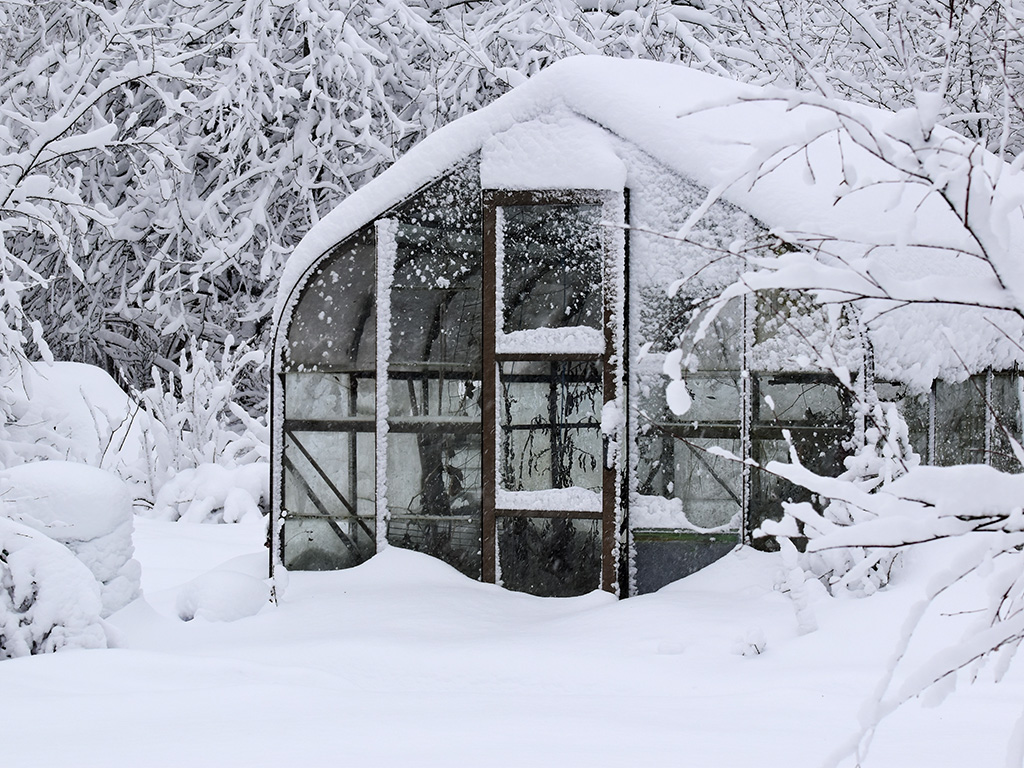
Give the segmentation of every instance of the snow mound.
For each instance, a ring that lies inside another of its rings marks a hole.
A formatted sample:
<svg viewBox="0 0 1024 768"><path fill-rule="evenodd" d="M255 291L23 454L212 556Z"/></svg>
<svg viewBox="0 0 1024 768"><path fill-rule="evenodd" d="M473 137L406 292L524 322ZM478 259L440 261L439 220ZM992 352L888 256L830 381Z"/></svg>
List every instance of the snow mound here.
<svg viewBox="0 0 1024 768"><path fill-rule="evenodd" d="M178 594L176 605L178 616L186 622L196 617L210 621L231 622L254 615L270 602L270 588L267 582L249 575L229 570L215 570L197 577L182 587Z"/></svg>
<svg viewBox="0 0 1024 768"><path fill-rule="evenodd" d="M258 517L261 513L261 503L266 503L269 498L269 466L267 462L260 461L234 467L206 464L180 471L161 487L157 494L154 506L154 516L161 519L189 522L238 522L250 515Z"/></svg>
<svg viewBox="0 0 1024 768"><path fill-rule="evenodd" d="M123 470L141 457L140 443L145 415L104 370L88 364L69 362L55 362L51 364L35 363L24 366L26 392L41 411L41 418L57 425L57 430L68 439L61 453L62 457L117 471Z"/></svg>
<svg viewBox="0 0 1024 768"><path fill-rule="evenodd" d="M0 660L73 648L107 648L107 637L100 615L102 605L99 586L87 568L64 547L41 533L17 522L0 517Z"/></svg>
<svg viewBox="0 0 1024 768"><path fill-rule="evenodd" d="M4 508L6 516L64 545L86 566L100 586L103 616L107 616L124 606L139 594L140 566L133 558L133 515L131 495L125 483L110 473L88 465L59 461L44 461L17 466L0 472L0 495L8 506Z"/></svg>

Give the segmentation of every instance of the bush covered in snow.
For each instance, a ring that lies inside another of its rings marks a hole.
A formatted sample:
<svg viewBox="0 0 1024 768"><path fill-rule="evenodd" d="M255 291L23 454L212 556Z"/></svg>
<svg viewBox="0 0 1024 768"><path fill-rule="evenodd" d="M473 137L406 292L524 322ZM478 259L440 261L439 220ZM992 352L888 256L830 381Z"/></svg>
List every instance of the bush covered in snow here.
<svg viewBox="0 0 1024 768"><path fill-rule="evenodd" d="M44 461L13 467L0 472L0 492L5 516L62 544L82 562L99 585L103 616L108 615L124 606L139 594L140 566L133 558L133 513L130 493L125 483L109 472L83 464L57 461Z"/></svg>
<svg viewBox="0 0 1024 768"><path fill-rule="evenodd" d="M786 514L781 522L765 521L760 532L782 540L803 537L808 540L807 551L797 555L784 545L794 566L822 582L834 595L839 589L861 595L870 595L888 582L900 553L899 548L856 545L841 547L815 547L816 540L842 529L879 519L878 508L865 507L838 495L829 499L823 510L819 511L809 503L785 504ZM921 461L911 447L906 423L894 404L876 403L869 410L862 449L846 460L847 470L837 478L830 479L832 484L845 483L866 495L888 488L893 481L918 465Z"/></svg>
<svg viewBox="0 0 1024 768"><path fill-rule="evenodd" d="M266 461L231 467L209 463L179 471L164 484L157 493L154 509L156 516L166 519L190 522L238 522L248 515L259 516L269 499L269 469Z"/></svg>
<svg viewBox="0 0 1024 768"><path fill-rule="evenodd" d="M207 344L195 344L180 357L177 376L162 377L154 368L154 386L141 394L147 417L143 431L146 462L140 472L153 504L153 516L166 519L184 519L194 522L237 522L246 514L259 511L269 498L269 432L263 420L254 418L238 404L238 382L246 370L263 365L264 353L236 344L230 336L218 354Z"/></svg>
<svg viewBox="0 0 1024 768"><path fill-rule="evenodd" d="M52 652L67 648L103 648L107 646L107 636L100 616L102 604L99 587L89 570L64 547L42 534L22 524L0 517L0 659Z"/></svg>

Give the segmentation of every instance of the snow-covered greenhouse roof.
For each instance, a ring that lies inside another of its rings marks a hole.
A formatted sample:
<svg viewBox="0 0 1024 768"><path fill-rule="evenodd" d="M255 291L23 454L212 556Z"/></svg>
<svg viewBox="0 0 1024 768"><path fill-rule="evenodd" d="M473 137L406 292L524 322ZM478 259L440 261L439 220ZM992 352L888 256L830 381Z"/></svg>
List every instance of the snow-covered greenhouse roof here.
<svg viewBox="0 0 1024 768"><path fill-rule="evenodd" d="M780 90L738 83L675 64L583 56L557 62L488 106L435 132L403 156L387 171L341 203L303 238L283 272L275 317L280 319L289 298L308 270L333 247L472 154L481 153L481 185L486 189L620 189L630 186L629 169L615 151L625 140L669 169L750 213L784 241L857 262L837 285L835 271L816 284L855 294L878 295L874 277L882 274L920 300L949 293L990 306L1009 306L1006 292L994 291L992 274L963 253L978 253L978 245L934 191L864 148L880 136L898 147L902 137L931 129L920 124L926 110L896 113L839 103L846 116L841 125L835 107L814 106L814 95L798 100ZM880 375L897 375L924 386L935 377L958 378L986 367L1008 368L1024 362L1024 354L1013 340L1023 335L1018 319L1000 311L995 324L989 311L918 306L885 313L872 327ZM989 232L1011 257L1024 241L1024 179L987 152L980 160L996 185L1002 230ZM938 136L962 147L965 139L937 126ZM970 344L954 344L949 331L970 336ZM904 169L917 160L908 153Z"/></svg>

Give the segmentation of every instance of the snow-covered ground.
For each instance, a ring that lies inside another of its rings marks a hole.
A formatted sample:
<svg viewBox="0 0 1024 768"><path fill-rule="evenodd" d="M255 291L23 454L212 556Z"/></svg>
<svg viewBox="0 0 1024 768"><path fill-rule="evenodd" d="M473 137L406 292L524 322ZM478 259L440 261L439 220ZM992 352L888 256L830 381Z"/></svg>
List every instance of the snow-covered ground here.
<svg viewBox="0 0 1024 768"><path fill-rule="evenodd" d="M0 754L5 768L36 766L433 766L745 766L797 768L822 765L857 733L860 713L879 685L908 612L932 572L949 554L920 552L889 589L865 599L834 599L809 588L811 620L818 628L801 635L793 601L778 589L780 559L743 549L704 571L657 593L618 602L600 592L572 599L539 599L471 581L437 560L393 547L352 571L292 574L278 607L261 601L266 560L261 524L203 525L138 519L135 528L136 557L142 564L143 597L108 619L118 636L118 649L61 652L0 662ZM914 701L883 721L864 766L1003 766L1024 701L1024 674L1013 667L1005 680L994 685L987 670L933 707ZM972 596L966 587L924 625L905 668L924 658L926 644L952 641L969 614L942 616L971 608ZM258 613L227 622L208 618L250 613L262 604Z"/></svg>

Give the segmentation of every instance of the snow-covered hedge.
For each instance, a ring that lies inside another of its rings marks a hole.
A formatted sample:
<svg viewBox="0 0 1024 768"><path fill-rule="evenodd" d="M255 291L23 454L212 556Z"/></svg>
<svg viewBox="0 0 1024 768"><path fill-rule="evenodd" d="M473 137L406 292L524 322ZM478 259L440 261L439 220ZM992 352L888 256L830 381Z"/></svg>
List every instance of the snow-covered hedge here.
<svg viewBox="0 0 1024 768"><path fill-rule="evenodd" d="M67 548L25 525L0 517L0 659L52 652L67 648L107 648L107 637L100 616L102 604L99 586L89 570Z"/></svg>
<svg viewBox="0 0 1024 768"><path fill-rule="evenodd" d="M43 461L14 467L0 472L0 496L5 516L33 529L62 544L89 570L99 585L102 602L102 615L109 615L135 598L139 594L140 566L133 558L133 515L131 495L125 483L109 472L83 464L58 461Z"/></svg>

